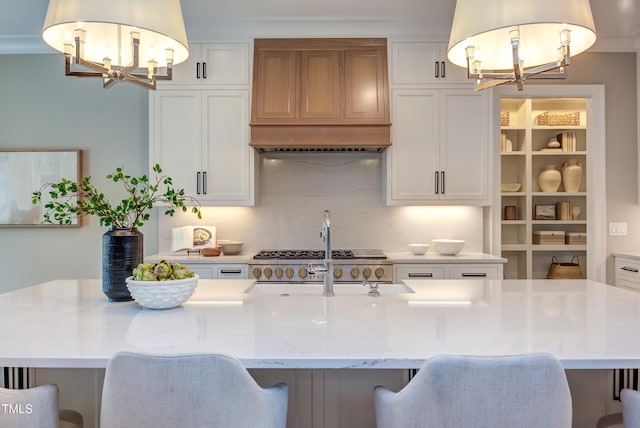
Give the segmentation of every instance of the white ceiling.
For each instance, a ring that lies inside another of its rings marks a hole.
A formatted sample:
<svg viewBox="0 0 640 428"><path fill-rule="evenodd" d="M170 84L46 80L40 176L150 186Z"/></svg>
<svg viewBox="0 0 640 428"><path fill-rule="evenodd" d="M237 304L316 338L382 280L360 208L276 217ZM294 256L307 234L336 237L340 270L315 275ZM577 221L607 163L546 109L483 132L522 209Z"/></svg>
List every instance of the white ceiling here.
<svg viewBox="0 0 640 428"><path fill-rule="evenodd" d="M351 20L389 20L397 22L402 20L421 21L426 25L447 33L451 23L456 0L191 0L181 0L188 36L192 37L205 23L240 19L267 21L272 18L291 21L293 17L305 20L318 19ZM590 0L599 40L596 49L608 50L636 51L634 38L640 30L640 0ZM28 39L33 43L40 43L39 38L49 0L0 0L0 9L5 11L0 17L0 52L11 52L6 46L13 43L15 47L12 51L19 51L21 43ZM442 34L446 40L448 34Z"/></svg>

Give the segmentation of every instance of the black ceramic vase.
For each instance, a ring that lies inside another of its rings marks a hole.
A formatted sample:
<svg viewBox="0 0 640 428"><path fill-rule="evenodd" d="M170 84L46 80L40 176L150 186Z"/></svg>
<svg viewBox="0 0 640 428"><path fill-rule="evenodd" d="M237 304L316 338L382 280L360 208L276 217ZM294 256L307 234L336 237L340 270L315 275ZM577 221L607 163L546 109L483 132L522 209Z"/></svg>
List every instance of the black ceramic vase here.
<svg viewBox="0 0 640 428"><path fill-rule="evenodd" d="M126 286L125 279L132 274L133 269L139 264L143 262L143 234L136 229L124 229L112 228L103 235L102 246L102 289L105 295L112 301L120 301L133 300Z"/></svg>

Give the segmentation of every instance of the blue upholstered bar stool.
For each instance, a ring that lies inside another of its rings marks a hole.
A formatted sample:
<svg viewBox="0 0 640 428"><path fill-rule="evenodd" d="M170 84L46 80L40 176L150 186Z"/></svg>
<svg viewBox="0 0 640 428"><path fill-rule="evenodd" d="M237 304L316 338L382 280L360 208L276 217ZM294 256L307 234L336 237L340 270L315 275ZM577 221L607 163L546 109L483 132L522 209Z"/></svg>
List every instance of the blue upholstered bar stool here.
<svg viewBox="0 0 640 428"><path fill-rule="evenodd" d="M102 394L101 428L168 428L183 427L196 428L205 427L264 428L284 428L286 424L288 397L287 384L280 384L270 388L261 388L238 359L226 355L212 354L161 356L121 352L112 357L107 366Z"/></svg>
<svg viewBox="0 0 640 428"><path fill-rule="evenodd" d="M48 384L26 389L12 389L0 388L0 427L5 428L83 428L83 419L81 414L75 411L66 409L58 410L58 385Z"/></svg>
<svg viewBox="0 0 640 428"><path fill-rule="evenodd" d="M444 355L435 357L427 361L405 388L396 393L379 386L374 390L377 428L456 428L479 427L504 428L572 428L572 401L565 373L562 366L556 358L549 354L529 354L524 355L485 357Z"/></svg>

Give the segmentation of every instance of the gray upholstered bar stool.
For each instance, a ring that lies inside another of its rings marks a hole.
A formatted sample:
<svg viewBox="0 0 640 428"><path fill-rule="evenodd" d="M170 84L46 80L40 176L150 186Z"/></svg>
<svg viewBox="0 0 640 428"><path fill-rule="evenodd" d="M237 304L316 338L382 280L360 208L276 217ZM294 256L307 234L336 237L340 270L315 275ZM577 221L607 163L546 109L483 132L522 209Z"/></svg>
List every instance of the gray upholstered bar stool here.
<svg viewBox="0 0 640 428"><path fill-rule="evenodd" d="M101 428L121 428L142 427L165 428L185 427L284 428L286 424L288 397L287 384L280 384L270 388L261 388L238 359L224 355L212 354L162 356L121 352L112 357L107 366L102 394Z"/></svg>
<svg viewBox="0 0 640 428"><path fill-rule="evenodd" d="M606 415L599 419L596 428L631 428L640 427L640 391L629 389L623 389L620 396L623 408L622 412Z"/></svg>
<svg viewBox="0 0 640 428"><path fill-rule="evenodd" d="M572 403L566 376L562 366L555 357L549 354L529 354L525 355L487 357L443 355L435 357L427 361L405 388L396 393L379 386L374 390L377 428L455 428L478 427L507 428L572 428Z"/></svg>
<svg viewBox="0 0 640 428"><path fill-rule="evenodd" d="M66 409L58 410L58 385L48 384L26 389L12 389L0 388L0 402L2 406L0 410L0 428L83 428L83 419L81 414L75 411Z"/></svg>

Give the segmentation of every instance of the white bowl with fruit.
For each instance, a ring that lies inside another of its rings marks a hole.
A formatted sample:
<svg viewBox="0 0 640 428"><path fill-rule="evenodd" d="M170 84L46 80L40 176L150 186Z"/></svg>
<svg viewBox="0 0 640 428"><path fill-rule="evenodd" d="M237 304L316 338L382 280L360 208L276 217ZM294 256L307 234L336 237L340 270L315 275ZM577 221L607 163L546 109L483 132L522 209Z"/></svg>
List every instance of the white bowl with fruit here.
<svg viewBox="0 0 640 428"><path fill-rule="evenodd" d="M198 275L192 272L183 264L162 261L155 264L143 263L134 268L133 275L124 280L132 296L140 306L152 309L168 309L177 307L184 303L193 295L199 279Z"/></svg>

